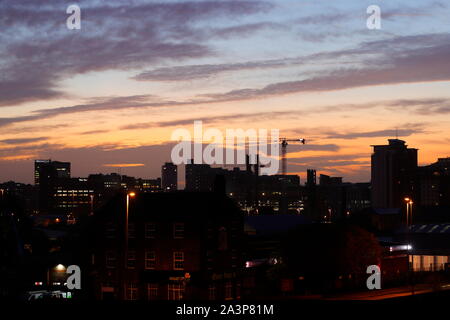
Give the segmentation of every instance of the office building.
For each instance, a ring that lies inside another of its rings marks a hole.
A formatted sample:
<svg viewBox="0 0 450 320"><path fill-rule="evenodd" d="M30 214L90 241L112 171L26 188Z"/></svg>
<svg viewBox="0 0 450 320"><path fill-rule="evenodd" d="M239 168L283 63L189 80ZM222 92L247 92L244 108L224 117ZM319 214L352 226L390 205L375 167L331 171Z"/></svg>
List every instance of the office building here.
<svg viewBox="0 0 450 320"><path fill-rule="evenodd" d="M51 159L47 160L35 160L34 169L34 181L36 186L40 185L42 180L61 178L70 178L71 174L70 172L71 166L70 162L53 161Z"/></svg>
<svg viewBox="0 0 450 320"><path fill-rule="evenodd" d="M70 172L71 166L70 162L53 161L49 159L50 160L35 160L35 170L34 175L35 181L35 185L38 189L38 207L40 213L52 213L55 203L54 194L55 194L57 185L60 179L70 179L71 174Z"/></svg>

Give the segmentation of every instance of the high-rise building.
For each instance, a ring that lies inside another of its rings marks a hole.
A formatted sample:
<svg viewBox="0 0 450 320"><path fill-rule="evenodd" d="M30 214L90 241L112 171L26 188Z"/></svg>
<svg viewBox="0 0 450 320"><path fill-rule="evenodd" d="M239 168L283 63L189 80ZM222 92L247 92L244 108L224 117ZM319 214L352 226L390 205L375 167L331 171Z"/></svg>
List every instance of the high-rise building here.
<svg viewBox="0 0 450 320"><path fill-rule="evenodd" d="M177 166L170 162L166 162L162 167L161 175L161 179L162 187L163 191L176 191L177 189Z"/></svg>
<svg viewBox="0 0 450 320"><path fill-rule="evenodd" d="M312 186L316 186L316 170L312 169L307 169L307 180L306 185L312 187Z"/></svg>
<svg viewBox="0 0 450 320"><path fill-rule="evenodd" d="M372 203L374 208L402 208L404 205L404 197L410 197L416 199L418 190L416 182L417 176L418 149L408 148L404 140L394 139L388 139L389 145L373 145L374 151L371 157Z"/></svg>
<svg viewBox="0 0 450 320"><path fill-rule="evenodd" d="M35 180L35 184L38 188L38 195L39 213L48 213L53 211L55 199L54 195L60 179L69 179L71 174L70 169L71 165L70 162L64 162L54 161L50 160L35 160L35 170L34 174Z"/></svg>
<svg viewBox="0 0 450 320"><path fill-rule="evenodd" d="M70 162L53 161L50 159L46 160L35 160L34 177L35 185L38 186L40 185L42 179L66 178L70 178L71 173L70 172L71 165Z"/></svg>
<svg viewBox="0 0 450 320"><path fill-rule="evenodd" d="M40 175L42 170L42 167L50 163L52 161L50 160L35 160L34 167L34 184L37 186L39 186L40 179Z"/></svg>

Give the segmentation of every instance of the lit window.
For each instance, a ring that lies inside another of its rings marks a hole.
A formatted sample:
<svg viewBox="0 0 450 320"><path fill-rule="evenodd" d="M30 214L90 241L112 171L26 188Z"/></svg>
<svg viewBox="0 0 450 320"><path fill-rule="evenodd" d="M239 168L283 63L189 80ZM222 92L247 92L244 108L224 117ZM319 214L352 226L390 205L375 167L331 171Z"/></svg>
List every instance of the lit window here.
<svg viewBox="0 0 450 320"><path fill-rule="evenodd" d="M184 252L174 252L173 255L173 269L176 270L183 270L184 268Z"/></svg>
<svg viewBox="0 0 450 320"><path fill-rule="evenodd" d="M156 300L158 297L158 284L154 283L151 283L147 284L147 296L148 300Z"/></svg>
<svg viewBox="0 0 450 320"><path fill-rule="evenodd" d="M137 296L138 292L137 285L136 283L128 283L127 285L126 296L126 300L137 300Z"/></svg>
<svg viewBox="0 0 450 320"><path fill-rule="evenodd" d="M227 231L225 227L221 227L220 229L219 227L219 236L218 240L219 244L219 248L218 249L222 251L228 249L228 238Z"/></svg>
<svg viewBox="0 0 450 320"><path fill-rule="evenodd" d="M154 223L146 223L145 226L145 238L150 239L154 239L156 236L156 224Z"/></svg>
<svg viewBox="0 0 450 320"><path fill-rule="evenodd" d="M156 265L156 255L154 251L146 251L145 254L145 269L155 269Z"/></svg>
<svg viewBox="0 0 450 320"><path fill-rule="evenodd" d="M232 300L233 298L233 286L232 282L226 282L225 285L225 300Z"/></svg>
<svg viewBox="0 0 450 320"><path fill-rule="evenodd" d="M107 251L106 254L106 267L109 268L116 268L116 253L113 251Z"/></svg>
<svg viewBox="0 0 450 320"><path fill-rule="evenodd" d="M214 285L210 285L208 288L208 299L211 300L215 300L216 298L216 286Z"/></svg>
<svg viewBox="0 0 450 320"><path fill-rule="evenodd" d="M175 223L173 227L173 235L175 239L183 239L184 237L184 223Z"/></svg>
<svg viewBox="0 0 450 320"><path fill-rule="evenodd" d="M110 222L106 224L105 233L106 238L113 238L115 237L116 229L114 223Z"/></svg>
<svg viewBox="0 0 450 320"><path fill-rule="evenodd" d="M241 295L241 287L240 283L237 283L236 286L236 299L240 299L241 298L240 293Z"/></svg>
<svg viewBox="0 0 450 320"><path fill-rule="evenodd" d="M132 269L134 269L136 266L136 252L134 250L130 250L129 252L128 250L127 261L127 268Z"/></svg>
<svg viewBox="0 0 450 320"><path fill-rule="evenodd" d="M135 224L133 223L129 223L128 228L128 238L135 238L136 236L135 228Z"/></svg>
<svg viewBox="0 0 450 320"><path fill-rule="evenodd" d="M181 300L183 299L184 291L184 285L183 285L180 283L173 283L168 285L168 300Z"/></svg>

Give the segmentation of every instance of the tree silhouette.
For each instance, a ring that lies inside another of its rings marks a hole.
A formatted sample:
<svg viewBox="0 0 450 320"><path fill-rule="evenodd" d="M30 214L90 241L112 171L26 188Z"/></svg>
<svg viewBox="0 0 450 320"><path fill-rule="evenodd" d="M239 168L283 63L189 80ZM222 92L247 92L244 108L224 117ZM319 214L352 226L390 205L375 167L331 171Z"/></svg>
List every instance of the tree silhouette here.
<svg viewBox="0 0 450 320"><path fill-rule="evenodd" d="M345 279L354 283L361 285L361 279L366 277L366 268L370 265L379 265L381 260L381 248L377 240L374 235L357 226L350 225L328 224L313 224L315 225L303 226L294 230L283 240L282 251L283 260L291 276L303 276L307 281L306 283L314 287L329 287L329 285L338 279Z"/></svg>

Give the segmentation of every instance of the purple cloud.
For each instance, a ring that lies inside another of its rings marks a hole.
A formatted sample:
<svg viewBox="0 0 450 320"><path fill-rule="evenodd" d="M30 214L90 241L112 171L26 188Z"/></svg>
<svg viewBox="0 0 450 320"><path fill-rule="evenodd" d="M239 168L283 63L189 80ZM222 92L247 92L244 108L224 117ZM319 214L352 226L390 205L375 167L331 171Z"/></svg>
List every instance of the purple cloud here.
<svg viewBox="0 0 450 320"><path fill-rule="evenodd" d="M372 53L383 53L382 57L371 63L377 63L360 68L339 69L302 80L276 83L270 84L260 89L247 88L243 89L238 89L223 93L204 95L213 99L234 100L240 100L302 92L325 91L342 90L366 86L437 81L446 81L450 80L450 34L411 36L366 43L354 50L341 51L322 54L319 56L332 58L334 54L336 58L346 55L358 55Z"/></svg>
<svg viewBox="0 0 450 320"><path fill-rule="evenodd" d="M75 75L92 71L115 70L126 70L143 67L156 62L173 60L177 61L208 56L213 54L205 39L201 42L195 35L195 23L201 20L233 16L243 16L268 10L273 7L266 2L248 1L219 1L152 3L132 3L126 5L122 2L112 1L107 4L81 0L79 4L82 9L82 29L78 31L67 30L65 24L67 3L60 1L48 1L45 5L39 5L34 2L20 2L7 0L2 2L0 24L3 34L0 38L2 45L0 52L3 60L0 69L0 106L11 106L31 101L63 97L64 93L58 87L58 82ZM183 33L181 38L178 33Z"/></svg>

